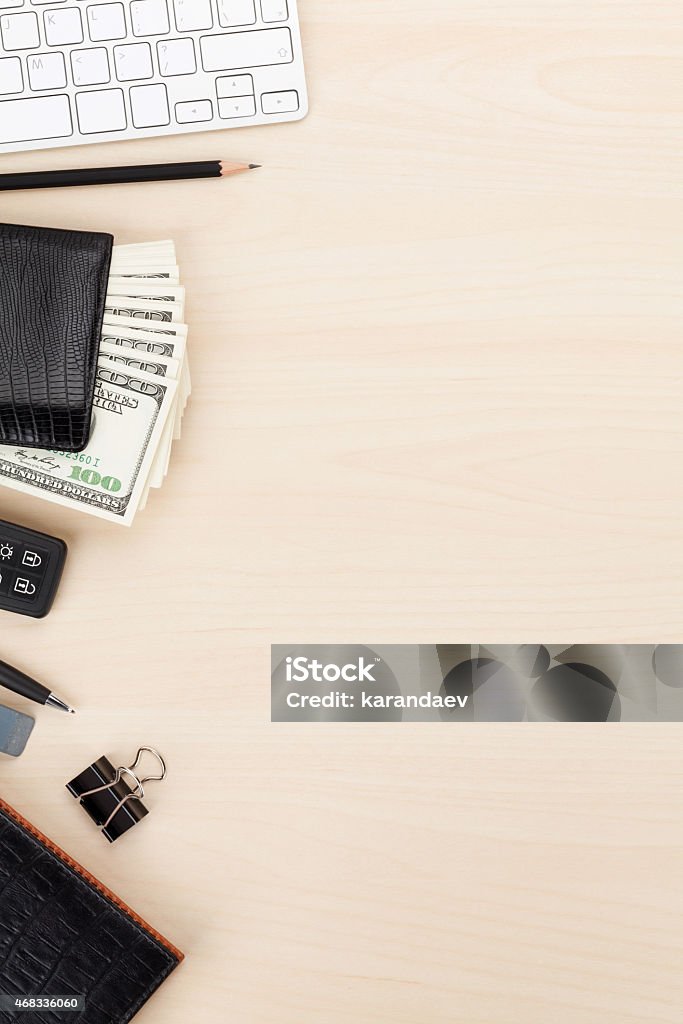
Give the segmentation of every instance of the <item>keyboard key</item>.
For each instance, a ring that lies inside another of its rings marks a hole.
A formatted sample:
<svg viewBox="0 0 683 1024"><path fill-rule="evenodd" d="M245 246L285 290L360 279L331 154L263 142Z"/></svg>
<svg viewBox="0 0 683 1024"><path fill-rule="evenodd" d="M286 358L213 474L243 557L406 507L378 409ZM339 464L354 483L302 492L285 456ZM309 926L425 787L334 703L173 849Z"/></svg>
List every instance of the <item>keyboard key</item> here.
<svg viewBox="0 0 683 1024"><path fill-rule="evenodd" d="M234 96L254 95L254 88L253 77L250 75L238 75L240 76L221 77L216 80L217 98L228 98Z"/></svg>
<svg viewBox="0 0 683 1024"><path fill-rule="evenodd" d="M245 96L218 100L219 114L222 119L244 118L255 115L256 111L256 106L254 97L250 96Z"/></svg>
<svg viewBox="0 0 683 1024"><path fill-rule="evenodd" d="M78 44L83 42L83 30L80 10L76 8L68 8L66 9L44 12L44 20L45 38L48 45L55 46Z"/></svg>
<svg viewBox="0 0 683 1024"><path fill-rule="evenodd" d="M67 84L65 63L63 54L58 52L37 53L27 57L27 62L30 86L32 90L36 91L65 88Z"/></svg>
<svg viewBox="0 0 683 1024"><path fill-rule="evenodd" d="M138 86L130 88L130 98L133 124L137 128L145 128L156 127L170 124L170 117L166 87L163 83L145 86Z"/></svg>
<svg viewBox="0 0 683 1024"><path fill-rule="evenodd" d="M0 11L4 11L6 9L14 9L19 8L23 6L24 0L3 0L0 3Z"/></svg>
<svg viewBox="0 0 683 1024"><path fill-rule="evenodd" d="M113 48L115 66L117 79L122 82L152 78L153 72L151 50L148 43L135 43L137 44L120 45Z"/></svg>
<svg viewBox="0 0 683 1024"><path fill-rule="evenodd" d="M79 87L106 84L111 81L107 49L102 47L74 50L71 53L72 74L75 85Z"/></svg>
<svg viewBox="0 0 683 1024"><path fill-rule="evenodd" d="M76 97L76 104L79 127L82 134L94 134L121 131L127 127L123 93L121 89L109 89L90 92L78 93Z"/></svg>
<svg viewBox="0 0 683 1024"><path fill-rule="evenodd" d="M192 74L197 71L193 39L188 37L181 39L170 39L157 43L158 60L161 75L165 77Z"/></svg>
<svg viewBox="0 0 683 1024"><path fill-rule="evenodd" d="M130 12L134 35L141 36L159 35L168 33L170 29L167 4L167 0L132 0L130 7Z"/></svg>
<svg viewBox="0 0 683 1024"><path fill-rule="evenodd" d="M211 101L207 100L202 100L194 102L180 102L175 104L175 114L177 122L181 124L194 123L209 121L213 119L213 109Z"/></svg>
<svg viewBox="0 0 683 1024"><path fill-rule="evenodd" d="M0 143L39 141L66 137L73 134L69 100L65 94L45 97L0 101Z"/></svg>
<svg viewBox="0 0 683 1024"><path fill-rule="evenodd" d="M213 25L213 20L210 0L174 0L175 19L177 30L181 32L186 32L211 29Z"/></svg>
<svg viewBox="0 0 683 1024"><path fill-rule="evenodd" d="M266 93L261 96L262 109L264 114L280 114L290 112L296 112L299 108L299 99L298 92L293 90L286 91Z"/></svg>
<svg viewBox="0 0 683 1024"><path fill-rule="evenodd" d="M219 22L222 27L232 27L248 25L256 23L256 17L254 0L218 0L218 8Z"/></svg>
<svg viewBox="0 0 683 1024"><path fill-rule="evenodd" d="M21 60L18 56L0 59L0 95L6 95L23 91L23 79L21 65Z"/></svg>
<svg viewBox="0 0 683 1024"><path fill-rule="evenodd" d="M20 50L36 48L40 45L40 39L37 14L32 13L4 15L0 18L0 28L2 35L2 43L6 51Z"/></svg>
<svg viewBox="0 0 683 1024"><path fill-rule="evenodd" d="M280 28L200 37L200 44L204 69L211 72L261 66L286 64L293 62L291 34L289 28Z"/></svg>
<svg viewBox="0 0 683 1024"><path fill-rule="evenodd" d="M126 27L123 3L103 3L89 6L87 10L88 27L91 40L95 42L122 39L126 37Z"/></svg>
<svg viewBox="0 0 683 1024"><path fill-rule="evenodd" d="M287 0L261 0L262 20L267 23L273 23L287 21L289 14Z"/></svg>

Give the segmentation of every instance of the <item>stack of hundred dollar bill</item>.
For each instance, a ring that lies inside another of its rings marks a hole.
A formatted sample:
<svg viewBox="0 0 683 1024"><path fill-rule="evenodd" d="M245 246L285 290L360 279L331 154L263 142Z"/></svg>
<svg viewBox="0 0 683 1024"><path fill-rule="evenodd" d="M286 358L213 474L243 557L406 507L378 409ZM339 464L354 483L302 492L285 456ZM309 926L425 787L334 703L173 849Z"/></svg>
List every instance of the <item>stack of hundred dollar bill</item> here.
<svg viewBox="0 0 683 1024"><path fill-rule="evenodd" d="M77 454L0 444L0 484L124 525L131 525L137 511L144 508L151 489L161 487L167 474L173 442L180 437L181 423L191 388L186 350L187 326L184 322L184 290L180 283L174 243L166 242L114 246L95 387L92 430L86 450Z"/></svg>

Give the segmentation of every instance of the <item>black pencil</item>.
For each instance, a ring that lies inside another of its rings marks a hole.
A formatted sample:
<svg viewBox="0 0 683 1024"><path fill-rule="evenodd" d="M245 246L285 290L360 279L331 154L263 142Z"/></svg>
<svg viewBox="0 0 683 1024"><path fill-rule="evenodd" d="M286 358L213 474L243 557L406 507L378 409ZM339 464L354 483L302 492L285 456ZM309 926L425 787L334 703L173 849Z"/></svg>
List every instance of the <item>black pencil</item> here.
<svg viewBox="0 0 683 1024"><path fill-rule="evenodd" d="M233 176L261 166L254 164L231 163L226 161L200 161L134 166L109 167L0 174L0 191L113 184L152 182Z"/></svg>

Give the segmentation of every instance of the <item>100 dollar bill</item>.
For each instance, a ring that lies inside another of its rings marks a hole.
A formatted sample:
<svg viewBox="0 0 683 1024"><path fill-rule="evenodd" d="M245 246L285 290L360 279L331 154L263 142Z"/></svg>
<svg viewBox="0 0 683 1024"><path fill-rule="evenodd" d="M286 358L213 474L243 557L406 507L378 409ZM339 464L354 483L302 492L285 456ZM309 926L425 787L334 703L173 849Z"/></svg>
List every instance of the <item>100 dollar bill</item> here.
<svg viewBox="0 0 683 1024"><path fill-rule="evenodd" d="M93 413L93 427L87 447L81 454L0 445L0 480L9 487L69 507L77 508L110 521L130 525L137 510L175 399L177 383L174 379L157 377L111 364L98 366Z"/></svg>

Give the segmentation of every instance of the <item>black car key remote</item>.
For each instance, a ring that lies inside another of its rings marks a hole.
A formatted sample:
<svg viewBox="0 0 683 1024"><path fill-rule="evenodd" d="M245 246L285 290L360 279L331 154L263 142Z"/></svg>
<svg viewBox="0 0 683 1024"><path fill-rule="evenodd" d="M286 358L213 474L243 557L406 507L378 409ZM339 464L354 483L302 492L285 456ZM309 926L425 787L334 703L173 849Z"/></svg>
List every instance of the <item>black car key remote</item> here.
<svg viewBox="0 0 683 1024"><path fill-rule="evenodd" d="M67 553L67 546L62 540L0 520L0 609L37 618L45 617L50 610L60 581Z"/></svg>

